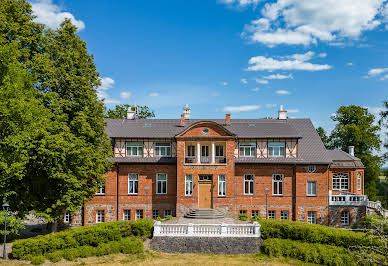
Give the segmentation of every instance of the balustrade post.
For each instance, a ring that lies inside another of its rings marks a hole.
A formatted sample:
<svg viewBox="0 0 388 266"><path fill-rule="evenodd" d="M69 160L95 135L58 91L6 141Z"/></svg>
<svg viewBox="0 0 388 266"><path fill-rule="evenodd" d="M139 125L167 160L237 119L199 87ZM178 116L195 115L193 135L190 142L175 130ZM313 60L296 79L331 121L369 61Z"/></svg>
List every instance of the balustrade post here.
<svg viewBox="0 0 388 266"><path fill-rule="evenodd" d="M201 145L200 147L200 142L197 142L197 163L200 164L201 163L200 159L200 155L201 149L200 151Z"/></svg>
<svg viewBox="0 0 388 266"><path fill-rule="evenodd" d="M227 236L227 224L222 223L220 226L221 226L221 236Z"/></svg>
<svg viewBox="0 0 388 266"><path fill-rule="evenodd" d="M213 142L211 142L211 150L212 148L211 157L211 164L215 164L215 143Z"/></svg>
<svg viewBox="0 0 388 266"><path fill-rule="evenodd" d="M187 226L188 226L187 229L187 235L189 236L193 236L194 235L193 224L192 223L188 223Z"/></svg>
<svg viewBox="0 0 388 266"><path fill-rule="evenodd" d="M261 225L256 221L253 222L254 228L254 235L258 236L259 238L260 236L260 229Z"/></svg>
<svg viewBox="0 0 388 266"><path fill-rule="evenodd" d="M161 223L160 221L156 221L154 224L154 230L153 235L156 236L160 236L161 234Z"/></svg>

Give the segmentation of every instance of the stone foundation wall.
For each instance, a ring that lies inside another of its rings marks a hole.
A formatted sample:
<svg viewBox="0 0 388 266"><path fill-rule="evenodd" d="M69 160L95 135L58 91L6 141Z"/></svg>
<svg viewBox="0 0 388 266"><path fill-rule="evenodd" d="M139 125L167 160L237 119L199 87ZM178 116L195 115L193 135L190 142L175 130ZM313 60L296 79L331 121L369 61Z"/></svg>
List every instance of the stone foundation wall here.
<svg viewBox="0 0 388 266"><path fill-rule="evenodd" d="M349 227L354 223L356 223L360 221L362 217L366 215L366 206L330 206L329 211L329 226L338 227ZM350 214L350 222L348 226L345 226L341 224L341 215L343 211L348 211Z"/></svg>
<svg viewBox="0 0 388 266"><path fill-rule="evenodd" d="M245 237L241 238L237 237L154 237L151 241L150 248L159 251L169 253L192 253L225 254L252 254L260 251L261 243L262 242L261 238Z"/></svg>

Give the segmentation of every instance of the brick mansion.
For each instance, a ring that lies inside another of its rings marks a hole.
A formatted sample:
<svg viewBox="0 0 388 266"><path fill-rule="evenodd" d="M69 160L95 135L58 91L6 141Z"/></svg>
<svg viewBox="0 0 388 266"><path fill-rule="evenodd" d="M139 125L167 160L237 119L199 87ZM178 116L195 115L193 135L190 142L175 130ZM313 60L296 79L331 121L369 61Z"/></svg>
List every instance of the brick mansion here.
<svg viewBox="0 0 388 266"><path fill-rule="evenodd" d="M80 213L65 216L65 221L75 225L86 225L109 221L164 217L168 215L189 217L193 210L211 210L221 216L238 218L239 214L245 214L249 217L259 216L265 218L283 219L341 227L346 227L358 220L366 213L368 200L364 193L364 168L360 160L354 156L354 148L349 146L349 153L338 150L326 150L310 119L293 119L287 117L287 111L281 107L276 119L231 119L230 114L226 114L225 119L192 119L190 109L186 104L180 119L137 119L135 110L128 110L127 119L107 119L106 131L111 139L114 156L111 160L113 164L111 171L106 174L106 183L92 199L85 203Z"/></svg>

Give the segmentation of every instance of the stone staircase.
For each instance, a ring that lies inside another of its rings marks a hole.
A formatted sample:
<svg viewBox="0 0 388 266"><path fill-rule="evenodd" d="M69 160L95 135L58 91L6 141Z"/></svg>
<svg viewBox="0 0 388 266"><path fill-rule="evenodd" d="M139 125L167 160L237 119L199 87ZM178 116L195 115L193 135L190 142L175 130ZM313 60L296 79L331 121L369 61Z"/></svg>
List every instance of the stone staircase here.
<svg viewBox="0 0 388 266"><path fill-rule="evenodd" d="M185 218L202 219L215 219L224 218L224 214L220 212L213 209L202 208L200 209L193 209L184 215Z"/></svg>

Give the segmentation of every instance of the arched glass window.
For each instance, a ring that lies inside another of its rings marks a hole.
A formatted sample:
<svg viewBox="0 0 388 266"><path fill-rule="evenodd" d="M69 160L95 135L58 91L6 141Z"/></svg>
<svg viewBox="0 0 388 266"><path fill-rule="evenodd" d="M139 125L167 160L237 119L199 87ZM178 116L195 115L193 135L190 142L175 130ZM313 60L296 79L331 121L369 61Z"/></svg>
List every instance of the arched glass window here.
<svg viewBox="0 0 388 266"><path fill-rule="evenodd" d="M344 173L334 173L332 179L332 186L333 190L348 190L349 188L349 175Z"/></svg>
<svg viewBox="0 0 388 266"><path fill-rule="evenodd" d="M274 174L273 177L273 195L283 195L284 176L285 175L279 174Z"/></svg>

